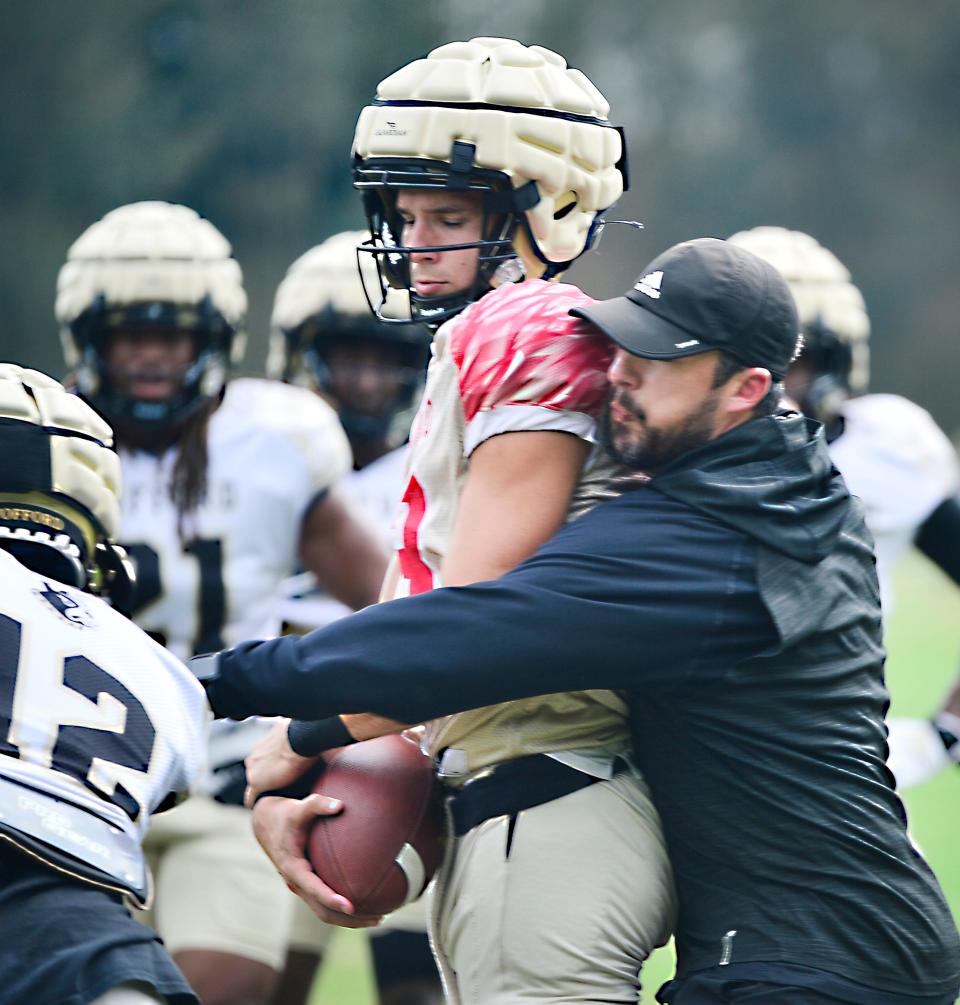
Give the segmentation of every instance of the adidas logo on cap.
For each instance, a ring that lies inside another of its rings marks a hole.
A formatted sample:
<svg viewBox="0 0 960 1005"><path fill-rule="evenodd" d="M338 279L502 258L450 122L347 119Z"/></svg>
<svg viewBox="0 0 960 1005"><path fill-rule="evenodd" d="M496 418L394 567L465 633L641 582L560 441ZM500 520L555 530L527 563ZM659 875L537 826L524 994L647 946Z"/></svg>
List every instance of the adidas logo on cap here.
<svg viewBox="0 0 960 1005"><path fill-rule="evenodd" d="M635 289L653 299L659 299L661 295L661 285L663 274L662 270L648 274L640 279L634 286Z"/></svg>

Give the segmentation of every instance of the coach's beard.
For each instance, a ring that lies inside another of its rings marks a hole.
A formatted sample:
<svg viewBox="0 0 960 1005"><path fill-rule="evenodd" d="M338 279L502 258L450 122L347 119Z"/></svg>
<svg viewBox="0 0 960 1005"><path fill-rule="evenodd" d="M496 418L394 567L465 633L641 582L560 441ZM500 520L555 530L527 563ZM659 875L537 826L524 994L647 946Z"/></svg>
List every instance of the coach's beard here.
<svg viewBox="0 0 960 1005"><path fill-rule="evenodd" d="M618 462L631 469L652 473L713 438L714 421L718 405L718 395L708 395L700 404L697 410L666 430L649 427L645 412L612 390L608 394L600 416L598 434L599 440L606 453ZM631 420L619 423L612 418L610 406L612 402L631 415Z"/></svg>

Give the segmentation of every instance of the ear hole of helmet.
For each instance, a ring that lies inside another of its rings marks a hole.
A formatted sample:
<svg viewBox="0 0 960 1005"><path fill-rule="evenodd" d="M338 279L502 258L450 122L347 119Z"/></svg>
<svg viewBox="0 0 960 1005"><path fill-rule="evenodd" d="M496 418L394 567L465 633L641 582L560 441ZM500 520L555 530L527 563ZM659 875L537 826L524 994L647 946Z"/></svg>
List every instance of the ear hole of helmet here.
<svg viewBox="0 0 960 1005"><path fill-rule="evenodd" d="M194 305L164 302L108 305L102 295L70 325L70 330L79 355L74 377L81 395L114 425L132 425L145 428L171 428L182 424L218 396L225 384L231 364L237 356L237 342L243 337L219 312L209 295ZM191 333L195 344L195 357L184 375L181 387L170 400L162 402L142 402L121 392L112 384L107 363L107 340L111 332L123 329L135 331L141 326L162 327Z"/></svg>
<svg viewBox="0 0 960 1005"><path fill-rule="evenodd" d="M553 219L556 221L562 220L567 216L577 207L579 200L575 192L570 191L559 197L556 201L556 207L553 214Z"/></svg>

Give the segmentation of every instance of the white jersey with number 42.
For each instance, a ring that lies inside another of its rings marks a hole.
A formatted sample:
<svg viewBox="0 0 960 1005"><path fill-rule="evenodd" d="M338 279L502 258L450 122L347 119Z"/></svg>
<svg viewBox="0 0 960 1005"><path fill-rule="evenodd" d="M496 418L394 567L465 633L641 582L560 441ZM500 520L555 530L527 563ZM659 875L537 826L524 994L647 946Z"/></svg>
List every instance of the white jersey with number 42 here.
<svg viewBox="0 0 960 1005"><path fill-rule="evenodd" d="M207 709L204 692L191 673L175 658L103 601L31 571L0 549L0 829L10 839L69 873L146 898L147 883L139 846L153 810L186 791L204 761Z"/></svg>

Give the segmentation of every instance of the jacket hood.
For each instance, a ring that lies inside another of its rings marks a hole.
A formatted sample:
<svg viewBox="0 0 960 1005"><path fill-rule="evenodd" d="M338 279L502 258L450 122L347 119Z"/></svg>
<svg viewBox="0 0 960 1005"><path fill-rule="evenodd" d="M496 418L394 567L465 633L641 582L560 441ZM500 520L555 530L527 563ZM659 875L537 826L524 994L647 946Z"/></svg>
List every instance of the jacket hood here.
<svg viewBox="0 0 960 1005"><path fill-rule="evenodd" d="M832 550L849 509L850 497L844 481L830 460L822 425L796 412L789 412L751 420L673 461L652 478L652 487L743 532L765 546L806 563L818 563Z"/></svg>

